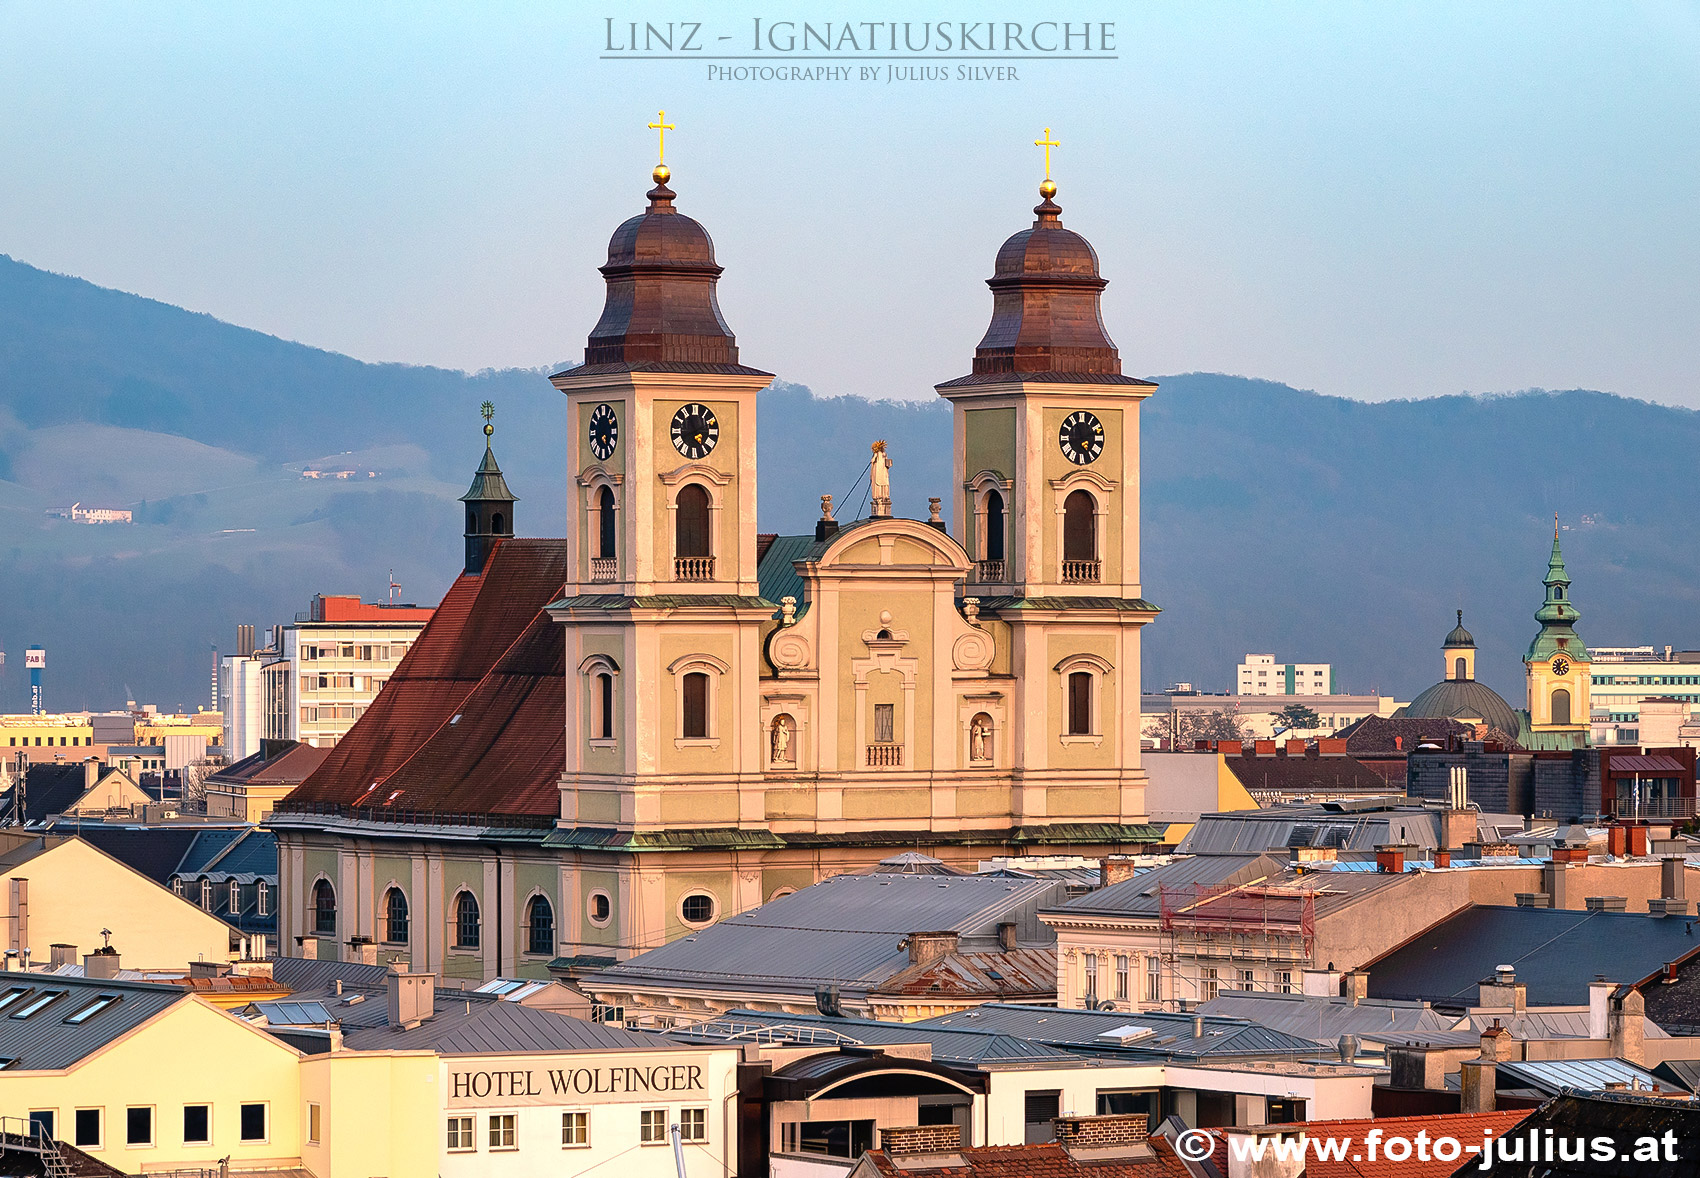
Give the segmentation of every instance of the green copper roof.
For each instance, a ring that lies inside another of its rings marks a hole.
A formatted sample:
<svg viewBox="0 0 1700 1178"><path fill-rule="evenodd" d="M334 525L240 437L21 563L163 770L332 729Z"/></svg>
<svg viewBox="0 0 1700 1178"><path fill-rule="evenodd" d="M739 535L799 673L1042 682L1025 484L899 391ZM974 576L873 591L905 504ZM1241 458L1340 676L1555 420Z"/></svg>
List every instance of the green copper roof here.
<svg viewBox="0 0 1700 1178"><path fill-rule="evenodd" d="M1569 589L1570 581L1565 567L1558 534L1555 530L1548 572L1545 579L1546 597L1534 616L1541 626L1526 655L1526 662L1548 661L1559 654L1565 654L1574 662L1590 662L1591 657L1584 644L1572 627L1581 615L1570 599Z"/></svg>
<svg viewBox="0 0 1700 1178"><path fill-rule="evenodd" d="M487 442L486 452L467 493L460 498L464 502L485 501L517 502L517 498L508 487L491 449Z"/></svg>

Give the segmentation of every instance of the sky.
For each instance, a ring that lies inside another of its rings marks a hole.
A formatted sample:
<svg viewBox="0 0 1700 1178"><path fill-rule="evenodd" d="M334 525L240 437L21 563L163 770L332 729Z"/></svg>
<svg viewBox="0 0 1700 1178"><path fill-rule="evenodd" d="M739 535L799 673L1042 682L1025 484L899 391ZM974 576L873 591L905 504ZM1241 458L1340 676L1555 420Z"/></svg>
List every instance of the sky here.
<svg viewBox="0 0 1700 1178"><path fill-rule="evenodd" d="M698 24L716 53L752 55L753 22L984 21L989 5L420 3L0 3L0 253L357 358L468 368L543 366L577 357L603 299L597 267L613 227L642 208L657 145L646 125L665 107L678 206L710 228L725 269L720 300L746 360L827 395L914 398L966 370L991 308L984 284L999 242L1028 223L1044 164L1033 142L1049 126L1065 223L1093 241L1109 281L1103 316L1131 374L1226 371L1365 400L1577 386L1700 408L1693 363L1700 330L1700 7L1693 3L1076 3L1003 0L999 21L1111 24L1114 51L999 63L1015 77L970 80L924 53L901 55L900 67L944 69L944 80L712 81L707 59L629 60L626 22Z"/></svg>

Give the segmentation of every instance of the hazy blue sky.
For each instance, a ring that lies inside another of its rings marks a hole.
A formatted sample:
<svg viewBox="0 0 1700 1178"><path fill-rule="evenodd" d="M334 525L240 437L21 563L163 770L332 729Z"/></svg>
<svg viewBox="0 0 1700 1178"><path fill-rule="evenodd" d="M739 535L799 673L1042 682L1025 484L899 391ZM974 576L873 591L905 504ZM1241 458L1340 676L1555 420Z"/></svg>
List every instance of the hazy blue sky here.
<svg viewBox="0 0 1700 1178"><path fill-rule="evenodd" d="M749 361L828 394L916 397L965 370L990 309L985 280L998 242L1028 222L1041 162L1030 141L1052 126L1065 222L1095 242L1109 280L1104 315L1131 373L1224 370L1366 399L1576 385L1700 407L1694 375L1700 322L1700 8L1693 3L1063 4L1008 0L999 18L1114 21L1116 61L1017 63L1018 82L711 84L705 62L603 61L604 17L700 21L745 43L751 20L979 20L985 5L427 4L0 3L0 253L362 358L476 367L540 365L577 356L601 303L600 264L611 228L641 207L655 145L644 125L663 105L678 128L668 145L681 207L711 228L723 266L722 304Z"/></svg>

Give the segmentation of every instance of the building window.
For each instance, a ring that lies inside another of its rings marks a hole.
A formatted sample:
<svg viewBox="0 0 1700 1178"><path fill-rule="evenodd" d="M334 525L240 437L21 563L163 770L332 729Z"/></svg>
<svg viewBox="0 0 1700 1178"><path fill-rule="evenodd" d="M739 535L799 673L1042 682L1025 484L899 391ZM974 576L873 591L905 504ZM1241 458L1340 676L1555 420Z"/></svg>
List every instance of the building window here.
<svg viewBox="0 0 1700 1178"><path fill-rule="evenodd" d="M1561 688L1553 691L1551 698L1551 709L1552 723L1556 725L1569 725L1571 721L1571 695L1567 689Z"/></svg>
<svg viewBox="0 0 1700 1178"><path fill-rule="evenodd" d="M269 883L263 879L256 882L255 909L256 915L263 917L269 915Z"/></svg>
<svg viewBox="0 0 1700 1178"><path fill-rule="evenodd" d="M705 488L692 482L682 487L677 495L676 526L676 556L682 559L705 559L711 556L710 521L710 498Z"/></svg>
<svg viewBox="0 0 1700 1178"><path fill-rule="evenodd" d="M614 493L610 487L604 486L599 489L597 498L598 520L598 543L597 558L602 559L616 559L616 514Z"/></svg>
<svg viewBox="0 0 1700 1178"><path fill-rule="evenodd" d="M700 1143L707 1141L707 1110L703 1108L685 1108L680 1110L680 1121L681 1137L683 1141Z"/></svg>
<svg viewBox="0 0 1700 1178"><path fill-rule="evenodd" d="M241 890L239 882L233 879L228 882L228 911L231 916L239 915L241 910Z"/></svg>
<svg viewBox="0 0 1700 1178"><path fill-rule="evenodd" d="M1243 969L1239 971L1239 989L1246 991L1251 991L1255 989L1255 974L1253 970L1247 969Z"/></svg>
<svg viewBox="0 0 1700 1178"><path fill-rule="evenodd" d="M591 893L587 900L586 912L590 923L599 928L608 926L611 916L611 897L605 892L599 890Z"/></svg>
<svg viewBox="0 0 1700 1178"><path fill-rule="evenodd" d="M463 890L457 894L455 906L455 938L454 947L460 949L477 949L480 944L480 915L478 902L471 892Z"/></svg>
<svg viewBox="0 0 1700 1178"><path fill-rule="evenodd" d="M200 904L203 909L210 912L213 904L212 893L212 882L208 879L203 878L200 882Z"/></svg>
<svg viewBox="0 0 1700 1178"><path fill-rule="evenodd" d="M1063 540L1063 560L1068 561L1092 561L1097 559L1096 536L1096 502L1088 491L1077 489L1069 494L1064 501Z"/></svg>
<svg viewBox="0 0 1700 1178"><path fill-rule="evenodd" d="M488 1128L488 1145L491 1150L511 1150L517 1148L517 1114L494 1114L489 1117Z"/></svg>
<svg viewBox="0 0 1700 1178"><path fill-rule="evenodd" d="M590 1146L589 1131L589 1113L585 1111L570 1111L562 1113L562 1146L568 1148L581 1148Z"/></svg>
<svg viewBox="0 0 1700 1178"><path fill-rule="evenodd" d="M126 1110L126 1146L150 1146L154 1144L153 1123L154 1108L149 1107L131 1107Z"/></svg>
<svg viewBox="0 0 1700 1178"><path fill-rule="evenodd" d="M698 892L685 896L680 905L680 917L687 924L699 926L709 924L715 917L715 900L710 894Z"/></svg>
<svg viewBox="0 0 1700 1178"><path fill-rule="evenodd" d="M28 1119L32 1135L52 1138L56 1137L55 1128L56 1119L54 1110L31 1110L28 1115Z"/></svg>
<svg viewBox="0 0 1700 1178"><path fill-rule="evenodd" d="M992 561L1001 561L1005 559L1005 504L1002 494L996 490L992 490L987 493L985 500L985 534L983 548L985 560Z"/></svg>
<svg viewBox="0 0 1700 1178"><path fill-rule="evenodd" d="M265 1142L268 1136L268 1119L267 1112L268 1106L264 1103L246 1103L241 1105L239 1110L240 1140L244 1142Z"/></svg>
<svg viewBox="0 0 1700 1178"><path fill-rule="evenodd" d="M894 743L894 727L895 705L888 703L878 703L874 705L874 732L873 739L875 743Z"/></svg>
<svg viewBox="0 0 1700 1178"><path fill-rule="evenodd" d="M555 948L555 932L552 906L546 897L539 895L532 898L527 909L527 952L536 955L553 955Z"/></svg>
<svg viewBox="0 0 1700 1178"><path fill-rule="evenodd" d="M335 936L337 929L337 908L334 888L328 880L320 879L315 883L312 894L314 919L314 933L321 936Z"/></svg>
<svg viewBox="0 0 1700 1178"><path fill-rule="evenodd" d="M469 1116L450 1116L446 1122L446 1149L451 1152L468 1152L475 1150L473 1117Z"/></svg>
<svg viewBox="0 0 1700 1178"><path fill-rule="evenodd" d="M406 944L409 939L409 906L405 893L398 887L391 887L385 894L385 928L384 939L387 944Z"/></svg>
<svg viewBox="0 0 1700 1178"><path fill-rule="evenodd" d="M1204 967L1201 972L1200 998L1204 1001L1212 1001L1218 997L1220 988L1217 969L1213 967Z"/></svg>
<svg viewBox="0 0 1700 1178"><path fill-rule="evenodd" d="M1098 955L1094 953L1086 953L1083 959L1083 997L1089 1003L1096 1001L1098 991L1098 978L1099 966Z"/></svg>
<svg viewBox="0 0 1700 1178"><path fill-rule="evenodd" d="M180 897L184 896L185 892L185 881L180 877L173 877L172 882L172 889L175 894Z"/></svg>
<svg viewBox="0 0 1700 1178"><path fill-rule="evenodd" d="M185 1144L209 1144L211 1139L210 1128L210 1104L190 1104L183 1107L183 1140Z"/></svg>
<svg viewBox="0 0 1700 1178"><path fill-rule="evenodd" d="M1158 1002L1162 1001L1161 984L1161 965L1160 958L1154 956L1146 958L1146 984L1145 1001L1150 1002Z"/></svg>
<svg viewBox="0 0 1700 1178"><path fill-rule="evenodd" d="M74 1144L81 1148L100 1148L102 1144L102 1123L101 1110L96 1108L75 1109L74 1118Z"/></svg>
<svg viewBox="0 0 1700 1178"><path fill-rule="evenodd" d="M321 1143L322 1115L321 1104L309 1102L307 1106L307 1121L306 1130L308 1143L317 1144Z"/></svg>
<svg viewBox="0 0 1700 1178"><path fill-rule="evenodd" d="M1092 699L1093 677L1091 672L1081 670L1069 672L1067 679L1067 705L1068 735L1092 735Z"/></svg>
<svg viewBox="0 0 1700 1178"><path fill-rule="evenodd" d="M668 1138L667 1109L642 1109L640 1113L640 1143L644 1145L657 1145L666 1143Z"/></svg>
<svg viewBox="0 0 1700 1178"><path fill-rule="evenodd" d="M683 675L682 692L683 719L682 728L683 738L707 738L709 734L708 709L709 677L705 672L692 671Z"/></svg>
<svg viewBox="0 0 1700 1178"><path fill-rule="evenodd" d="M1291 994L1295 992L1293 982L1293 974L1289 971L1282 971L1277 974L1278 989L1280 993L1287 994Z"/></svg>
<svg viewBox="0 0 1700 1178"><path fill-rule="evenodd" d="M597 739L610 740L614 738L614 705L613 676L604 670L595 675L596 687L597 710L594 730L597 735Z"/></svg>
<svg viewBox="0 0 1700 1178"><path fill-rule="evenodd" d="M1127 1000L1130 995L1129 970L1129 958L1125 955L1118 955L1115 959L1116 981L1115 997L1119 1000Z"/></svg>

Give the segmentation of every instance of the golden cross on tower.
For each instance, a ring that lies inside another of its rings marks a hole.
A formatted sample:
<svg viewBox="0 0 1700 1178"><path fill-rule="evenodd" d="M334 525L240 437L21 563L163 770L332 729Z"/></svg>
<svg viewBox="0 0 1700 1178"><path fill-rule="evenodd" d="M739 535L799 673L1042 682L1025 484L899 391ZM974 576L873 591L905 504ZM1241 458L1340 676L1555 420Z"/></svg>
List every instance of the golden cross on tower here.
<svg viewBox="0 0 1700 1178"><path fill-rule="evenodd" d="M486 401L481 404L480 412L485 421L484 431L487 437L493 435L493 424L490 423L496 409L491 401Z"/></svg>
<svg viewBox="0 0 1700 1178"><path fill-rule="evenodd" d="M658 162L653 172L653 177L658 184L664 184L671 174L664 162L665 148L665 135L666 131L675 129L674 125L665 123L665 111L658 111L657 120L648 124L648 128L658 131Z"/></svg>
<svg viewBox="0 0 1700 1178"><path fill-rule="evenodd" d="M1033 142L1044 149L1045 163L1045 175L1040 187L1041 195L1047 200L1054 196L1056 191L1056 186L1051 179L1051 148L1060 147L1060 142L1053 140L1051 128L1046 127L1042 138Z"/></svg>

